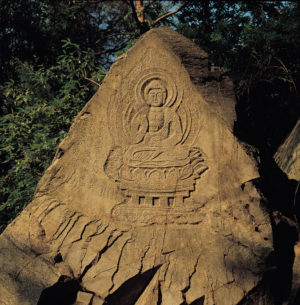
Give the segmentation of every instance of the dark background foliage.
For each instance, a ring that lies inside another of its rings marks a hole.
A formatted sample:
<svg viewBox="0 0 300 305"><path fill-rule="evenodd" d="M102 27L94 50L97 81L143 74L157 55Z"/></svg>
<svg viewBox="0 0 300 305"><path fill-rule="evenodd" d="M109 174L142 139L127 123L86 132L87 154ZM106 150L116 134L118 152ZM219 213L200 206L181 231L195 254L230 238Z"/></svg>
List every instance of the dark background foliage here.
<svg viewBox="0 0 300 305"><path fill-rule="evenodd" d="M0 0L0 164L0 232L30 202L37 182L51 162L58 144L66 134L75 116L97 89L114 58L127 50L141 34L154 27L167 25L186 36L208 52L212 65L218 66L233 79L236 87L238 120L235 127L236 134L243 140L257 147L263 155L272 156L294 125L299 116L300 64L300 3L296 1L220 1L214 0L165 1L153 0L135 1L131 0L115 1L95 0L91 1L51 0Z"/></svg>

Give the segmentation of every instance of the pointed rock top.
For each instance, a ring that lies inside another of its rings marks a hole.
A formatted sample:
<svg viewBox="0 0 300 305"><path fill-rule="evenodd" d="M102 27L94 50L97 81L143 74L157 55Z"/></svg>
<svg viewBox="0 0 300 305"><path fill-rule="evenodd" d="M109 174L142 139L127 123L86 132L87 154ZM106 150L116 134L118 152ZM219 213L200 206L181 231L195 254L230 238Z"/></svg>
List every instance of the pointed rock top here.
<svg viewBox="0 0 300 305"><path fill-rule="evenodd" d="M261 197L251 181L258 177L256 164L246 153L231 131L234 119L234 98L231 84L228 79L210 68L206 53L182 36L167 28L160 28L148 32L127 52L114 63L98 91L78 115L67 136L60 145L52 163L39 183L33 201L15 222L11 224L0 238L0 287L1 301L8 305L43 304L43 300L53 298L55 304L63 301L55 299L59 288L68 304L74 303L76 296L78 304L121 304L174 305L200 303L222 305L241 304L262 280L263 262L273 249L269 218L261 206Z"/></svg>

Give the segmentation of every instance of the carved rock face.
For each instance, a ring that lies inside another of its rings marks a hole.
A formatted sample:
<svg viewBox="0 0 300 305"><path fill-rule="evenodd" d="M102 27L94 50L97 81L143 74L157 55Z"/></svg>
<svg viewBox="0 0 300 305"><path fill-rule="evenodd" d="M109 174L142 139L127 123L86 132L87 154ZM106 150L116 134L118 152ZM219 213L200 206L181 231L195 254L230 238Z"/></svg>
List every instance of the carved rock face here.
<svg viewBox="0 0 300 305"><path fill-rule="evenodd" d="M246 153L232 132L235 101L231 82L217 72L210 71L206 54L191 42L167 27L150 31L141 38L133 48L116 60L99 90L78 115L66 139L60 144L58 153L39 184L33 201L14 223L9 226L0 238L0 291L4 304L47 304L42 300L54 298L62 292L66 304L72 304L77 297L77 304L97 304L176 305L185 304L226 305L241 304L262 279L265 268L265 260L272 250L272 234L268 213L262 208L261 197L252 183L258 176L255 162ZM7 257L14 257L14 261L7 261Z"/></svg>

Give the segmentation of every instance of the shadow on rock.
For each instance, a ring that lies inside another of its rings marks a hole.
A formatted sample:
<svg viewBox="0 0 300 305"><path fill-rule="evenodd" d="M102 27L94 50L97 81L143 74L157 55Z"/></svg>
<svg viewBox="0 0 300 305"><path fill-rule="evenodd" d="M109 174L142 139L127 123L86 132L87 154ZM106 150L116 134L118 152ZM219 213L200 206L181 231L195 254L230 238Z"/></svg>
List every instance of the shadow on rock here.
<svg viewBox="0 0 300 305"><path fill-rule="evenodd" d="M75 303L80 286L78 280L74 279L70 279L63 276L61 276L58 281L58 282L54 284L54 285L43 290L37 305L70 305Z"/></svg>

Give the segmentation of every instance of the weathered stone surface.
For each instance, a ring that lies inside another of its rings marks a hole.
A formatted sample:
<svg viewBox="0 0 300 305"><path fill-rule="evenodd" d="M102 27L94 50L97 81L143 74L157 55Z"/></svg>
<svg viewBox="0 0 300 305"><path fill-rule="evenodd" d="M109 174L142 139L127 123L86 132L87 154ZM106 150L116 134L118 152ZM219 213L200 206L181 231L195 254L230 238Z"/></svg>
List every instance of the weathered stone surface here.
<svg viewBox="0 0 300 305"><path fill-rule="evenodd" d="M282 170L282 171L286 173L289 179L294 179L300 182L300 119L297 123L283 144L279 148L274 157L275 161Z"/></svg>
<svg viewBox="0 0 300 305"><path fill-rule="evenodd" d="M209 305L264 304L256 300L251 303L247 297L252 291L257 291L267 267L265 261L273 249L271 224L260 195L253 184L253 180L259 177L256 164L233 134L232 128L235 117L234 109L235 101L231 82L219 72L209 70L207 54L182 36L167 28L160 28L147 33L125 54L116 60L98 91L78 115L67 137L59 146L55 158L38 185L33 201L19 217L7 228L0 238L0 292L2 303L7 305L44 303L40 298L42 291L59 295L58 290L66 288L65 298L69 292L71 301L77 288L81 290L77 295L77 304L116 304L157 305L202 304Z"/></svg>
<svg viewBox="0 0 300 305"><path fill-rule="evenodd" d="M293 129L282 145L279 148L274 156L275 161L281 169L287 176L289 179L293 179L298 181L298 183L293 194L296 218L298 219L298 232L299 230L299 217L300 213L299 206L299 197L300 190L299 186L300 176L300 119L298 121ZM298 236L298 241L294 247L294 259L292 281L291 294L290 292L289 300L286 304L292 305L296 305L300 303L300 239Z"/></svg>

